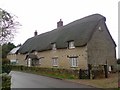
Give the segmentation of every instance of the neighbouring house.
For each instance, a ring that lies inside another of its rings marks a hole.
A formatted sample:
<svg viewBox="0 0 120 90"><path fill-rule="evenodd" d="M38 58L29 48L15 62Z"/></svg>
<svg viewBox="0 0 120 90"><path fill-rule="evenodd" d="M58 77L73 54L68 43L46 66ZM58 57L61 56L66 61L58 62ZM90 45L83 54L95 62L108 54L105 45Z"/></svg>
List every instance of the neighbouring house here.
<svg viewBox="0 0 120 90"><path fill-rule="evenodd" d="M63 20L62 22L61 18L59 22L57 22L57 28L51 31L41 34L37 35L37 31L34 32L35 36L30 38L22 45L18 51L17 58L19 62L17 62L21 65L33 66L46 67L50 67L70 69L82 69L87 70L89 65L107 65L109 66L109 70L113 70L116 66L116 45L105 23L106 19L105 17L99 14L95 14L88 16L78 20L72 22L66 25L63 25ZM34 65L33 63L34 61Z"/></svg>
<svg viewBox="0 0 120 90"><path fill-rule="evenodd" d="M18 47L14 48L8 53L7 57L10 61L11 64L18 64L17 54L16 54L18 50L20 47L19 45Z"/></svg>

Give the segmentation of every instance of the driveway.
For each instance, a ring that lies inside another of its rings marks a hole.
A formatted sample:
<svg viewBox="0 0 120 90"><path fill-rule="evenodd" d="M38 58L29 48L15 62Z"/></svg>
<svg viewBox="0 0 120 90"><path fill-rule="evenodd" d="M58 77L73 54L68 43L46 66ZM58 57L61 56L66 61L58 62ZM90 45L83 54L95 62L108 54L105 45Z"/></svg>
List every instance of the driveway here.
<svg viewBox="0 0 120 90"><path fill-rule="evenodd" d="M11 83L11 88L90 88L88 89L92 88L93 88L93 87L85 85L83 85L76 83L71 82L63 80L56 79L44 76L37 75L33 74L26 73L15 71L11 71L10 74L12 77L11 76L11 81L12 85Z"/></svg>

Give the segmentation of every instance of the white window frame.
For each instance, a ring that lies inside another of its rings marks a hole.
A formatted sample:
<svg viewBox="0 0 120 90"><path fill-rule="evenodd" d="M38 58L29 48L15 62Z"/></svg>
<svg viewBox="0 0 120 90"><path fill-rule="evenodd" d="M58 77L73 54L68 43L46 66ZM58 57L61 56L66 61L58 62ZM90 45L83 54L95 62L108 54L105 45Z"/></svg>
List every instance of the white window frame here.
<svg viewBox="0 0 120 90"><path fill-rule="evenodd" d="M70 57L71 67L78 67L78 57Z"/></svg>
<svg viewBox="0 0 120 90"><path fill-rule="evenodd" d="M31 65L31 58L28 58L28 67L32 66Z"/></svg>
<svg viewBox="0 0 120 90"><path fill-rule="evenodd" d="M41 61L42 61L40 57L39 61L39 65L41 65Z"/></svg>
<svg viewBox="0 0 120 90"><path fill-rule="evenodd" d="M52 43L52 50L57 50L56 45L56 43Z"/></svg>
<svg viewBox="0 0 120 90"><path fill-rule="evenodd" d="M36 55L39 53L36 51L33 53Z"/></svg>
<svg viewBox="0 0 120 90"><path fill-rule="evenodd" d="M54 66L58 66L58 58L52 58L52 65Z"/></svg>
<svg viewBox="0 0 120 90"><path fill-rule="evenodd" d="M68 48L71 49L75 48L74 41L69 41L68 44Z"/></svg>

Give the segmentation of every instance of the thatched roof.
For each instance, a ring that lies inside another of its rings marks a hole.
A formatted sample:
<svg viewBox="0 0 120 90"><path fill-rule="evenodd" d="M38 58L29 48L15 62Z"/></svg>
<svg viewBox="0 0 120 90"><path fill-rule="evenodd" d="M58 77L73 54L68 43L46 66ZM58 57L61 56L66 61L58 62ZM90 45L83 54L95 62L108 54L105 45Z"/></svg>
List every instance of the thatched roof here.
<svg viewBox="0 0 120 90"><path fill-rule="evenodd" d="M95 28L98 24L100 20L104 20L104 21L106 20L105 17L99 14L94 14L89 16L88 16L78 20L72 22L64 26L57 28L53 30L36 36L28 39L21 47L19 50L19 53L26 53L34 51L41 51L48 50L52 49L51 44L52 43L56 43L58 49L63 48L67 48L68 44L68 41L74 40L75 44L76 47L83 46L87 44L91 37Z"/></svg>
<svg viewBox="0 0 120 90"><path fill-rule="evenodd" d="M20 47L21 46L14 48L7 54L16 54Z"/></svg>
<svg viewBox="0 0 120 90"><path fill-rule="evenodd" d="M25 60L29 58L33 59L34 60L39 60L38 56L34 54L33 54L29 53L31 54L26 55Z"/></svg>

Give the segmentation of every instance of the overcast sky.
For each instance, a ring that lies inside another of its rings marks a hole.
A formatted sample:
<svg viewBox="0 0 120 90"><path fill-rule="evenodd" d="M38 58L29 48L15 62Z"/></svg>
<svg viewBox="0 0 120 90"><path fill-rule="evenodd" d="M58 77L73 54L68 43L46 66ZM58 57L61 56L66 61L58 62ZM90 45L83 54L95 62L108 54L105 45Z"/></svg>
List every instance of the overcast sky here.
<svg viewBox="0 0 120 90"><path fill-rule="evenodd" d="M57 26L57 22L61 19L63 20L63 24L65 25L71 22L89 15L93 14L98 13L106 17L106 23L111 34L113 38L117 45L118 45L118 1L120 0L0 0L0 8L1 8L17 16L19 18L17 19L21 24L22 26L18 29L15 37L13 41L12 41L15 45L22 44L29 38L34 36L34 31L37 30L39 35L40 34L55 29Z"/></svg>

